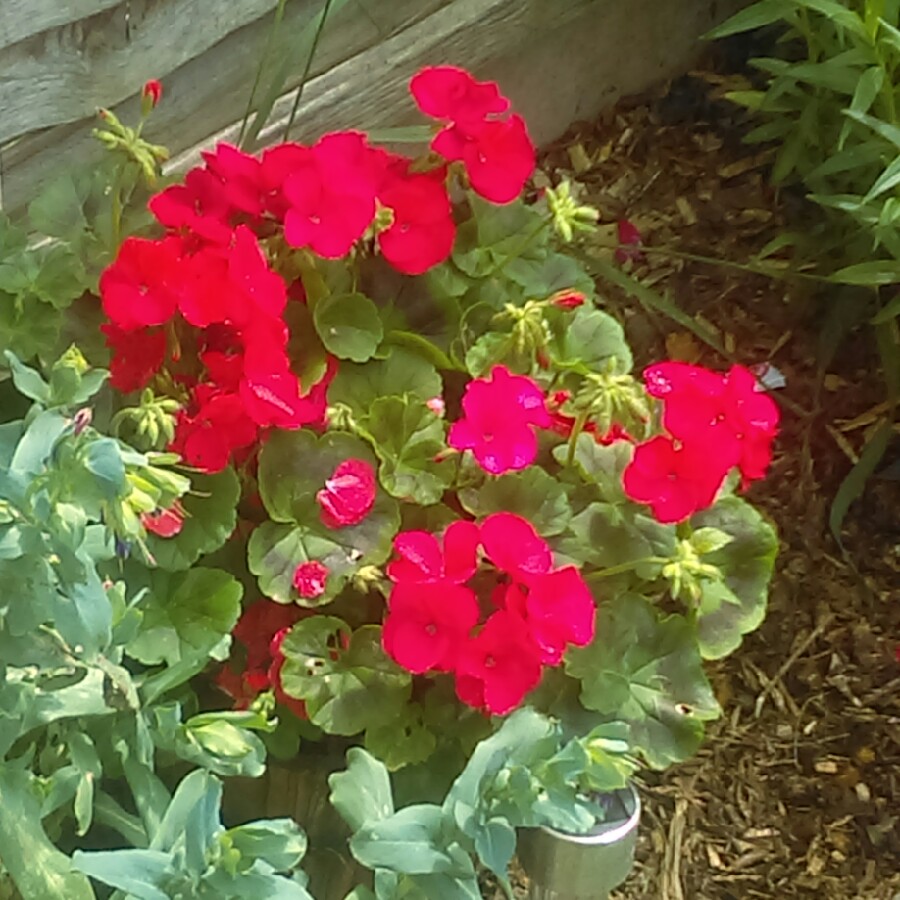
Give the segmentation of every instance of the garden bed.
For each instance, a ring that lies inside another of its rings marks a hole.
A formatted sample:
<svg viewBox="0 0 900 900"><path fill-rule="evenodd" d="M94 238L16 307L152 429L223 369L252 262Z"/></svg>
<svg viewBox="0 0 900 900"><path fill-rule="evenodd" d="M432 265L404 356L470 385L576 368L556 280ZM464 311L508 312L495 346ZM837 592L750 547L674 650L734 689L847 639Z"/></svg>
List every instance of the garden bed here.
<svg viewBox="0 0 900 900"><path fill-rule="evenodd" d="M543 170L554 180L566 174L585 185L585 200L599 207L611 233L621 217L637 225L650 252L634 264L635 274L673 302L749 364L770 362L784 375L782 431L771 476L749 494L776 521L782 541L766 622L733 657L716 665L714 682L727 715L712 727L700 756L661 775L644 777L645 814L636 872L616 897L622 900L724 900L759 897L888 900L900 889L900 846L896 814L900 791L896 777L900 740L896 701L900 670L894 651L900 635L899 481L874 477L844 523L845 558L828 532L829 503L883 409L884 390L869 333L863 329L844 345L822 380L817 371L818 325L810 316L815 298L805 285L674 257L653 247L746 263L796 215L803 202L790 193L776 194L767 180L767 154L742 145L743 114L718 99L729 77L705 70L692 73L651 98L623 104L594 123L579 125L544 155ZM609 297L623 315L640 363L666 355L720 369L727 361L666 316L622 295Z"/></svg>

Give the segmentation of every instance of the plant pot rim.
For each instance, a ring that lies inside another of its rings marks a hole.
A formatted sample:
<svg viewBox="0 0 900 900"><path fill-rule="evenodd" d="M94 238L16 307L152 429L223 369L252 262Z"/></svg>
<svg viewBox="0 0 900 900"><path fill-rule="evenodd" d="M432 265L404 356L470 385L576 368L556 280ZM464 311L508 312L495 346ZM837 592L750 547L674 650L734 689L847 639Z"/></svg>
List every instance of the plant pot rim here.
<svg viewBox="0 0 900 900"><path fill-rule="evenodd" d="M555 829L549 826L541 826L540 830L554 837L569 843L599 846L615 844L627 837L638 826L641 815L641 801L639 793L633 784L629 782L624 788L609 793L614 794L627 794L630 801L634 804L634 808L629 817L610 828L607 822L598 823L590 831L581 834L567 832Z"/></svg>

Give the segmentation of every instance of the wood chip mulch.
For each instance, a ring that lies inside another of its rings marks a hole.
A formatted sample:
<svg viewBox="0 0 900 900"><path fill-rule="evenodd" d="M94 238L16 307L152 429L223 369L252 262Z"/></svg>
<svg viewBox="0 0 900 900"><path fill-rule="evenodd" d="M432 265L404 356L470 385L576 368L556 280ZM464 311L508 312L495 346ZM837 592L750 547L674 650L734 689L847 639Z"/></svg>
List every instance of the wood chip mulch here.
<svg viewBox="0 0 900 900"><path fill-rule="evenodd" d="M631 271L715 334L727 351L746 364L771 363L785 376L786 386L774 395L784 404L782 430L770 477L749 495L777 523L782 543L766 622L732 657L710 667L725 717L713 726L699 757L662 774L648 773L641 779L645 809L636 870L615 900L748 900L752 898L820 898L824 900L900 900L900 533L900 480L875 475L844 521L844 554L829 533L828 514L836 489L887 410L871 333L863 326L845 341L824 373L817 363L822 309L827 302L853 302L854 298L809 282L789 281L683 259L685 253L746 263L769 241L810 213L801 196L772 189L767 177L772 150L743 145L744 115L719 97L728 86L741 86L742 76L698 69L653 98L622 104L599 122L578 125L546 153L541 170L550 182L566 176L582 186L582 199L600 208L606 234L614 241L616 221L625 217L639 228L649 251ZM641 364L667 356L721 368L729 364L686 329L632 299L606 291L607 302L624 319ZM896 438L882 471L898 457Z"/></svg>

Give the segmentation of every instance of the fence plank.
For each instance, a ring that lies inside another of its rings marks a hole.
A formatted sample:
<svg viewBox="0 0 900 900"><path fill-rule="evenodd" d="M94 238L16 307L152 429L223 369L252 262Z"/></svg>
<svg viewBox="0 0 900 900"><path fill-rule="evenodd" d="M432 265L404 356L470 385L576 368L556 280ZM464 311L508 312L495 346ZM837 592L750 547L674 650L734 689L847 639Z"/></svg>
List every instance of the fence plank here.
<svg viewBox="0 0 900 900"><path fill-rule="evenodd" d="M123 0L45 0L3 0L0 4L0 49L49 29L73 23L92 16L118 5L124 6Z"/></svg>
<svg viewBox="0 0 900 900"><path fill-rule="evenodd" d="M147 129L147 136L178 153L204 139L242 116L255 73L269 35L272 17L268 15L228 35L212 49L163 78L164 98ZM0 177L2 208L15 217L45 184L62 168L88 164L104 153L90 133L96 122L93 115L79 122L32 133L0 148ZM420 20L453 0L356 0L327 22L313 62L312 72L314 76ZM321 7L321 3L288 2L283 23L285 34L296 34ZM126 120L133 120L138 111L136 96L112 108ZM301 73L294 70L286 86L296 85Z"/></svg>
<svg viewBox="0 0 900 900"><path fill-rule="evenodd" d="M130 26L126 35L124 17L125 7L121 5L86 20L47 31L5 49L0 59L0 143L36 129L79 120L94 113L97 107L115 105L135 93L146 80L152 77L162 78L190 60L204 53L232 32L272 11L276 0L242 0L238 2L210 2L206 0L174 0L139 2L135 0L129 4ZM313 12L319 6L318 0L306 0L301 5Z"/></svg>

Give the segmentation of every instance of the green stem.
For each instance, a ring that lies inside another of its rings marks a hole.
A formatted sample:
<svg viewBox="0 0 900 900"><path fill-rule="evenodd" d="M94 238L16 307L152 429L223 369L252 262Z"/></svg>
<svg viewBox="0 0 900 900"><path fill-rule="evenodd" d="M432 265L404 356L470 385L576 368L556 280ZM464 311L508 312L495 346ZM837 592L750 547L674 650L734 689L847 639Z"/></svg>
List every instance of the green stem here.
<svg viewBox="0 0 900 900"><path fill-rule="evenodd" d="M282 21L287 0L279 0L275 12L272 27L268 35L264 52L260 58L243 119L237 143L239 147L243 148L249 122L257 92L259 87L266 61L271 57L274 46L275 39Z"/></svg>
<svg viewBox="0 0 900 900"><path fill-rule="evenodd" d="M642 565L649 564L664 564L668 562L667 558L657 557L648 557L632 561L591 573L585 577L589 580L598 580L633 570Z"/></svg>
<svg viewBox="0 0 900 900"><path fill-rule="evenodd" d="M299 82L289 118L284 133L283 141L288 141L298 110L300 101L310 72L316 48L329 13L333 0L326 0L320 16L309 52L306 59L304 69Z"/></svg>
<svg viewBox="0 0 900 900"><path fill-rule="evenodd" d="M121 241L121 223L123 211L122 192L122 185L124 165L117 167L112 187L111 198L111 224L113 245L113 249L117 249L120 245Z"/></svg>
<svg viewBox="0 0 900 900"><path fill-rule="evenodd" d="M569 467L574 463L576 452L578 438L583 431L587 423L589 416L589 410L585 409L580 412L577 417L574 424L570 435L567 455L566 460L566 466Z"/></svg>
<svg viewBox="0 0 900 900"><path fill-rule="evenodd" d="M439 369L454 371L467 371L464 366L457 363L435 344L420 334L412 332L397 330L393 330L387 333L387 341L392 344L405 347L417 353L425 358Z"/></svg>

